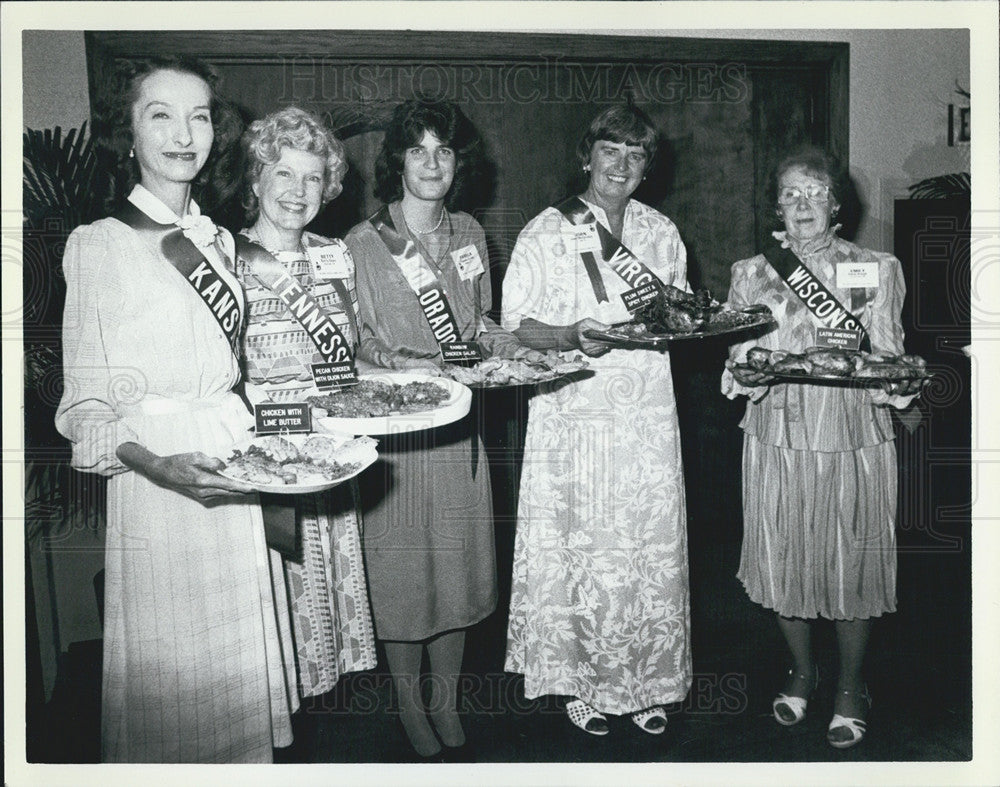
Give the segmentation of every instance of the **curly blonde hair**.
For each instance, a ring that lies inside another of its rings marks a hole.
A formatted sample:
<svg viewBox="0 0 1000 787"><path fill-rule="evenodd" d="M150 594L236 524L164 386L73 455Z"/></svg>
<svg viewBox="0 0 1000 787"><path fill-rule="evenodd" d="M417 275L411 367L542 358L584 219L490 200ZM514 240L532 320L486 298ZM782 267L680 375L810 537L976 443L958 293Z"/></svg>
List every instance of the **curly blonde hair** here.
<svg viewBox="0 0 1000 787"><path fill-rule="evenodd" d="M251 187L259 180L264 167L279 161L283 148L291 148L315 154L325 160L324 187L322 199L324 205L341 194L343 178L348 168L344 146L322 123L315 115L297 107L290 106L271 113L264 118L253 122L243 136L243 144L248 163L243 204L252 220L259 213L259 202Z"/></svg>

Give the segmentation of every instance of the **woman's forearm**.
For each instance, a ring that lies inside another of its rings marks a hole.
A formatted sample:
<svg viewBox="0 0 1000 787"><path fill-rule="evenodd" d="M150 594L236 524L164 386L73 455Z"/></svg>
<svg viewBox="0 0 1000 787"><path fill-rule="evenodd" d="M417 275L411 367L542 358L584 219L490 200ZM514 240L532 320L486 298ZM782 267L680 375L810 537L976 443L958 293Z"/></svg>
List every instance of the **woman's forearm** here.
<svg viewBox="0 0 1000 787"><path fill-rule="evenodd" d="M577 336L577 325L557 326L547 324L526 317L513 333L521 343L535 350L565 350L578 349L580 345Z"/></svg>
<svg viewBox="0 0 1000 787"><path fill-rule="evenodd" d="M136 471L149 478L154 478L158 473L159 464L162 458L135 442L125 442L118 446L116 453L117 458L129 469Z"/></svg>

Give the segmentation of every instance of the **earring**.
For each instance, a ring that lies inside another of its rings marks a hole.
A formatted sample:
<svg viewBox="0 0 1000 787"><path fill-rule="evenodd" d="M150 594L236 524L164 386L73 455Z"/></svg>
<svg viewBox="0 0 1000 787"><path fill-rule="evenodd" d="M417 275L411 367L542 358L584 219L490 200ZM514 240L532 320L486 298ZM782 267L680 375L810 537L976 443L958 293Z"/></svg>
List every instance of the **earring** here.
<svg viewBox="0 0 1000 787"><path fill-rule="evenodd" d="M588 164L584 164L582 168L584 172L588 172L591 170L591 166Z"/></svg>
<svg viewBox="0 0 1000 787"><path fill-rule="evenodd" d="M129 159L134 158L134 146L130 151L128 157L131 158Z"/></svg>

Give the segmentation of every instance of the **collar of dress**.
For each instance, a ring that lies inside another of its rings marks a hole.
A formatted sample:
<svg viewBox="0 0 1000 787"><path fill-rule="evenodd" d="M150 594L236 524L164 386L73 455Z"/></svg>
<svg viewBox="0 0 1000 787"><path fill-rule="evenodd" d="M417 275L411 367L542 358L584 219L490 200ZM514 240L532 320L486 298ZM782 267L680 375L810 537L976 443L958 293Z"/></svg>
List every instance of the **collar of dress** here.
<svg viewBox="0 0 1000 787"><path fill-rule="evenodd" d="M181 219L156 196L142 185L137 184L127 198L132 204L152 219L161 224L177 224ZM188 215L195 216L201 216L200 208L192 198L189 202Z"/></svg>
<svg viewBox="0 0 1000 787"><path fill-rule="evenodd" d="M799 256L811 256L819 253L830 247L834 240L838 238L836 233L842 226L838 224L830 227L822 235L805 241L801 241L794 238L789 238L787 231L777 231L772 233L773 237L780 242L782 248L789 248Z"/></svg>

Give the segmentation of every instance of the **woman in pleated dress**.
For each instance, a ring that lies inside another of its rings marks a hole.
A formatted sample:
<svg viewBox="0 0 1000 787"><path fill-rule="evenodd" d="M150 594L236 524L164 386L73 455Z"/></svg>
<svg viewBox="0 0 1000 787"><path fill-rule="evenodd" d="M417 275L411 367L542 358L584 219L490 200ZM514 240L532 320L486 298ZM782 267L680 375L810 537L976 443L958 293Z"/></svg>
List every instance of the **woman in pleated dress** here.
<svg viewBox="0 0 1000 787"><path fill-rule="evenodd" d="M257 274L253 258L264 253L311 295L340 331L353 352L358 344L353 260L343 242L304 231L322 207L340 193L347 166L343 145L311 113L289 106L251 124L243 138L248 165L245 201L253 225L241 232L237 245L236 273L246 293L248 317L244 341L248 398L252 402L301 402L315 390L310 365L325 361L304 327L278 295ZM330 692L343 673L375 667L374 639L361 552L357 485L352 481L322 493L290 498L284 495L262 496L265 517L286 515L298 538L290 555L273 557L283 563L283 581L276 586L276 595L288 595L300 692L304 698Z"/></svg>
<svg viewBox="0 0 1000 787"><path fill-rule="evenodd" d="M275 605L259 500L247 486L216 474L233 445L244 437L253 421L240 397L232 392L241 375L236 354L244 305L233 271L233 238L201 214L191 192L211 155L237 139L239 129L217 97L213 72L197 62L180 59L125 65L110 93L102 142L120 157L122 175L135 185L118 214L73 231L64 258L67 292L63 328L65 390L56 417L57 428L71 441L73 467L108 476L102 715L102 759L111 762L271 762L273 747L291 744L290 714L298 701L288 688L277 619L288 612Z"/></svg>
<svg viewBox="0 0 1000 787"><path fill-rule="evenodd" d="M834 620L840 659L832 719L826 736L833 747L849 748L863 739L871 700L861 672L873 619L895 610L895 524L897 485L894 434L888 408L906 408L921 386L915 382L886 383L885 390L822 385L775 383L774 377L735 366L753 345L796 353L817 344L817 329L823 325L762 254L733 264L729 301L734 308L758 302L769 306L779 326L763 337L732 346L721 388L730 399L745 394L749 400L741 426L744 431L743 476L744 537L738 576L752 601L776 612L778 625L791 651L793 665L772 707L776 721L788 727L801 721L820 676L811 651L811 621L820 618ZM900 262L892 255L864 249L838 237L834 224L847 179L835 160L822 150L805 148L781 160L771 180L769 208L785 227L774 234L777 244L791 252L858 320L869 337L872 351L898 355L904 352L900 317L905 291ZM869 270L871 280L853 289L839 278L843 267Z"/></svg>

